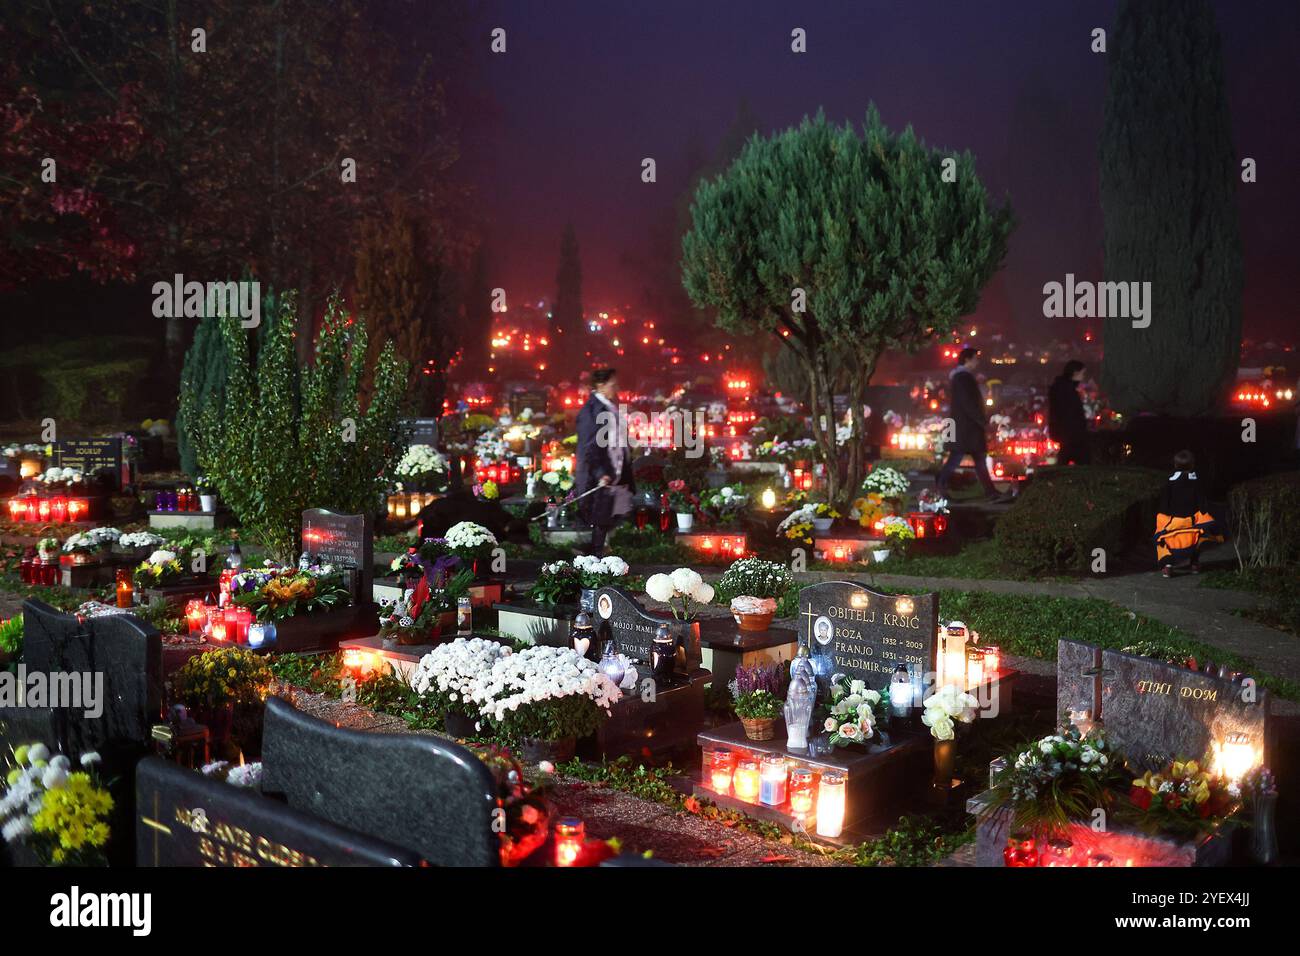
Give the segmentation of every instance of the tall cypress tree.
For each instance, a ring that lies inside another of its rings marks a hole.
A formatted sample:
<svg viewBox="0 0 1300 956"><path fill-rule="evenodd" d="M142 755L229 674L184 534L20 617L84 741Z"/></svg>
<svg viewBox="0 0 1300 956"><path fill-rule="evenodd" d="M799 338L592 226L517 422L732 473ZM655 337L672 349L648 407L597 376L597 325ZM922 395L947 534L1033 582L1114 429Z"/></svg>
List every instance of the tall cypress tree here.
<svg viewBox="0 0 1300 956"><path fill-rule="evenodd" d="M1135 329L1129 317L1108 317L1105 321L1103 385L1113 405L1121 411L1189 415L1209 413L1221 402L1236 373L1241 326L1242 260L1234 192L1239 175L1231 139L1219 41L1209 0L1122 0L1110 38L1108 87L1100 152L1100 185L1105 227L1105 276L1111 282L1150 282L1150 326Z"/></svg>
<svg viewBox="0 0 1300 956"><path fill-rule="evenodd" d="M557 290L552 309L551 327L552 335L551 355L559 359L555 364L561 365L572 350L567 344L575 341L583 319L582 290L582 276L578 245L573 224L569 223L565 227L561 239L559 261L556 277Z"/></svg>
<svg viewBox="0 0 1300 956"><path fill-rule="evenodd" d="M181 376L179 406L176 418L176 427L178 450L182 471L190 475L197 474L197 462L192 433L199 412L210 404L220 405L224 401L228 372L226 351L223 344L219 321L216 317L206 317L199 320L192 343L185 355Z"/></svg>

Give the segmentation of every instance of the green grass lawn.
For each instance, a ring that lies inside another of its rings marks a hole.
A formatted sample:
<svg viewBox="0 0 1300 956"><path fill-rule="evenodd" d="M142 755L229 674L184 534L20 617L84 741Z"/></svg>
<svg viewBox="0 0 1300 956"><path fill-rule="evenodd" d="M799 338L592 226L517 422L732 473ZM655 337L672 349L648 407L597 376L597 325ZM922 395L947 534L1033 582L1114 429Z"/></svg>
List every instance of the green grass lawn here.
<svg viewBox="0 0 1300 956"><path fill-rule="evenodd" d="M945 621L959 619L980 633L983 639L1015 655L1054 661L1058 638L1067 638L1117 650L1141 643L1154 644L1176 656L1190 656L1201 662L1214 661L1256 676L1260 683L1285 699L1300 700L1300 683L1258 672L1249 659L1223 651L1174 628L1101 599L1032 596L940 590L940 616Z"/></svg>
<svg viewBox="0 0 1300 956"><path fill-rule="evenodd" d="M1300 636L1300 566L1232 569L1218 569L1204 573L1199 583L1200 587L1246 591L1266 599L1267 604L1261 607L1240 609L1234 613L1249 620Z"/></svg>

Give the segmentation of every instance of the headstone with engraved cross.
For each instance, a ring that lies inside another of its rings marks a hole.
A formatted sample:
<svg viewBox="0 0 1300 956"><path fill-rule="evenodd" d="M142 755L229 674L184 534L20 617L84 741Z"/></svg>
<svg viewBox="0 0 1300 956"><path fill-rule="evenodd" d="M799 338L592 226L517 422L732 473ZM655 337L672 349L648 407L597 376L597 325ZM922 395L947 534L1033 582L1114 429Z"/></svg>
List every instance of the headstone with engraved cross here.
<svg viewBox="0 0 1300 956"><path fill-rule="evenodd" d="M799 641L808 646L820 689L825 693L832 675L842 673L851 680L861 679L872 689L881 690L887 685L898 663L904 661L919 679L935 671L938 615L938 594L887 595L853 582L822 582L801 589L799 599Z"/></svg>
<svg viewBox="0 0 1300 956"><path fill-rule="evenodd" d="M1062 639L1058 643L1058 717L1064 721L1088 721L1087 727L1099 721L1116 747L1141 769L1158 769L1172 759L1216 760L1216 752L1227 743L1249 748L1261 763L1267 738L1269 694L1248 677L1202 673L1178 664Z"/></svg>

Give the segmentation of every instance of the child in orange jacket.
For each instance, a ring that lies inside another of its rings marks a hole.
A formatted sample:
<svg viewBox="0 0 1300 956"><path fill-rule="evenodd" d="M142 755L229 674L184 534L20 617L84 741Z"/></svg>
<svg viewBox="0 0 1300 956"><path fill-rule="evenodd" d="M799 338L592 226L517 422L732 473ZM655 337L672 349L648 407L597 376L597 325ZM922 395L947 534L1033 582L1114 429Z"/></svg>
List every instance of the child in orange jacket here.
<svg viewBox="0 0 1300 956"><path fill-rule="evenodd" d="M1182 450L1174 456L1174 471L1165 487L1156 521L1155 542L1157 561L1165 578L1171 577L1173 563L1186 557L1191 573L1199 573L1199 552L1202 545L1208 542L1224 540L1217 521L1206 509L1195 471L1195 458L1190 450Z"/></svg>

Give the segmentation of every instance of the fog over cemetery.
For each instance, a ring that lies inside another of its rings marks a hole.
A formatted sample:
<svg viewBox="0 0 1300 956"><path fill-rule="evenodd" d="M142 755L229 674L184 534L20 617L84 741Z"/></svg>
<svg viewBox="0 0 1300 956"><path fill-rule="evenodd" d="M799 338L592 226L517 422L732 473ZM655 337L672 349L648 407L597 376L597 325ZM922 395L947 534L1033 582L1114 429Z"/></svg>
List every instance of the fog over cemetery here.
<svg viewBox="0 0 1300 956"><path fill-rule="evenodd" d="M951 868L1266 868L1296 862L1300 846L1300 381L1293 287L1297 243L1294 4L1189 0L974 4L588 3L195 0L94 4L11 0L0 15L0 555L0 864L25 867L910 868L938 890Z"/></svg>

